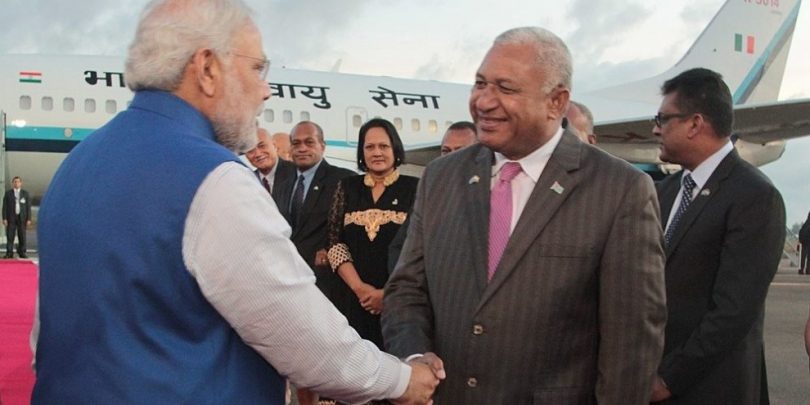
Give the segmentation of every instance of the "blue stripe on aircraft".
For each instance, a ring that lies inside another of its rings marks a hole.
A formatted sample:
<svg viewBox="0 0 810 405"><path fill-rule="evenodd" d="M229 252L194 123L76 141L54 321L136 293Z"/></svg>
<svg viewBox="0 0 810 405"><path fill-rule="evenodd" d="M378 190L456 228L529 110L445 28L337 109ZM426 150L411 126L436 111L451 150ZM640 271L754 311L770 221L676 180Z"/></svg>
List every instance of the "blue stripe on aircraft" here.
<svg viewBox="0 0 810 405"><path fill-rule="evenodd" d="M757 84L764 72L763 72L765 63L770 59L772 53L778 44L782 43L787 32L791 26L795 26L798 15L800 2L798 2L794 7L788 17L772 39L763 53L758 59L733 96L733 103L738 104L744 102L743 98L748 96L753 87Z"/></svg>
<svg viewBox="0 0 810 405"><path fill-rule="evenodd" d="M77 142L86 138L94 129L76 128L70 128L71 132L71 137L65 136L66 127L44 127L40 126L24 127L7 126L6 131L6 135L7 141L15 140L26 141L36 140L49 141L70 141Z"/></svg>

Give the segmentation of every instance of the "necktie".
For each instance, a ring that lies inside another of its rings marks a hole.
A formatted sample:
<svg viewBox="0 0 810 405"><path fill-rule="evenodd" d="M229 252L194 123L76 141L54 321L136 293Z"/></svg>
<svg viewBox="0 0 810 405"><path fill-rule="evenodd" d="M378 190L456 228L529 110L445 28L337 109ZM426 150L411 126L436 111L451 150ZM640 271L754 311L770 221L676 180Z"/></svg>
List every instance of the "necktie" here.
<svg viewBox="0 0 810 405"><path fill-rule="evenodd" d="M491 192L490 205L489 232L488 261L488 280L491 280L505 249L507 243L509 239L512 219L512 193L511 180L523 170L518 162L508 162L502 167L499 178Z"/></svg>
<svg viewBox="0 0 810 405"><path fill-rule="evenodd" d="M290 211L291 215L291 219L293 227L296 225L300 211L303 205L304 197L304 176L302 173L298 178L291 203Z"/></svg>
<svg viewBox="0 0 810 405"><path fill-rule="evenodd" d="M667 246L669 245L672 237L673 236L678 224L691 202L693 191L696 186L696 184L689 173L683 177L682 181L683 185L682 190L683 190L681 200L678 208L665 234L665 242Z"/></svg>
<svg viewBox="0 0 810 405"><path fill-rule="evenodd" d="M262 184L268 193L272 193L269 181L268 181L267 177L264 177L262 180Z"/></svg>

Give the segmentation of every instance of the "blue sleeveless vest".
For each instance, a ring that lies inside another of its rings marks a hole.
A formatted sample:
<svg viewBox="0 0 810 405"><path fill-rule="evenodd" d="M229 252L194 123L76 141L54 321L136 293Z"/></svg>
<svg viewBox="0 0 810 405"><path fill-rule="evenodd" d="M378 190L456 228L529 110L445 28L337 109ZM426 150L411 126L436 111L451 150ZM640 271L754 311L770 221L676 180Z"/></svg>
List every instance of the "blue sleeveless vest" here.
<svg viewBox="0 0 810 405"><path fill-rule="evenodd" d="M42 202L39 217L40 276L39 290L41 330L36 353L37 377L32 404L179 404L284 404L283 380L274 368L244 342L205 298L183 262L182 238L189 207L200 184L211 171L226 161L240 161L234 154L215 142L210 122L187 103L169 93L146 91L137 93L130 107L73 149L56 174Z"/></svg>

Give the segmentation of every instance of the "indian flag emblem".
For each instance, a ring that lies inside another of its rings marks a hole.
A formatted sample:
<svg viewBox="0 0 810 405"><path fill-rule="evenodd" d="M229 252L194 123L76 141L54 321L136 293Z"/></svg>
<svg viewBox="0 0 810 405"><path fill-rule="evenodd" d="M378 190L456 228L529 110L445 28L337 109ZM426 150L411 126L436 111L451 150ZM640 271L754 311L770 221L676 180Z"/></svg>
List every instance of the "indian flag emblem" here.
<svg viewBox="0 0 810 405"><path fill-rule="evenodd" d="M26 83L42 83L42 72L24 71L19 73L19 82Z"/></svg>
<svg viewBox="0 0 810 405"><path fill-rule="evenodd" d="M752 55L755 51L755 37L751 36L745 36L741 34L735 34L735 43L734 47L736 52L745 52Z"/></svg>

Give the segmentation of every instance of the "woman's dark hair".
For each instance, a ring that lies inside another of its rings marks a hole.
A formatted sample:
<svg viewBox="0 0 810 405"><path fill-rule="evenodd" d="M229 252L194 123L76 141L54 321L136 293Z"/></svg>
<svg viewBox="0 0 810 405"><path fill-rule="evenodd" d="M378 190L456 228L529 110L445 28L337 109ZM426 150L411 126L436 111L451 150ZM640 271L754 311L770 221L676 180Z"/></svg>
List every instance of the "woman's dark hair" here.
<svg viewBox="0 0 810 405"><path fill-rule="evenodd" d="M402 142L395 127L390 121L380 118L373 118L365 123L360 129L357 147L357 159L358 169L364 172L368 169L364 160L364 152L363 150L366 134L371 128L382 128L388 136L392 146L395 161L393 167L398 167L405 161L405 154Z"/></svg>

